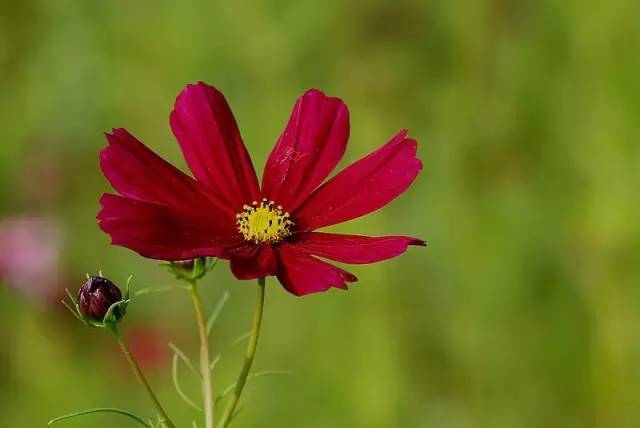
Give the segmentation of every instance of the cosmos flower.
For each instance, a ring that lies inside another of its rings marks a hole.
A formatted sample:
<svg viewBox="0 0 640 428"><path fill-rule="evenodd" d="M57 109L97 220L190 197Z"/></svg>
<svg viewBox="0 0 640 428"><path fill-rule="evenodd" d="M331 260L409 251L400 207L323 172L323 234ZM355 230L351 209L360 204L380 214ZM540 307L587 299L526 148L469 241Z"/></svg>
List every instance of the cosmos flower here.
<svg viewBox="0 0 640 428"><path fill-rule="evenodd" d="M99 154L102 172L120 195L104 194L100 201L103 208L97 216L101 229L111 236L113 244L132 249L144 257L174 261L203 256L219 257L230 261L231 270L239 280L275 275L289 292L300 295L327 290L332 287L347 289L347 283L358 280L354 275L321 259L353 264L373 263L398 256L410 245L425 245L422 240L404 236L373 237L316 232L321 228L348 221L379 209L404 192L422 169L422 163L416 156L417 141L407 138L407 130L400 132L383 146L326 180L344 154L349 134L349 113L343 101L313 89L306 92L297 100L288 123L268 159L260 185L231 110L221 92L201 82L186 87L178 96L169 123L195 180L159 157L124 129L115 129L107 136L108 146Z"/></svg>

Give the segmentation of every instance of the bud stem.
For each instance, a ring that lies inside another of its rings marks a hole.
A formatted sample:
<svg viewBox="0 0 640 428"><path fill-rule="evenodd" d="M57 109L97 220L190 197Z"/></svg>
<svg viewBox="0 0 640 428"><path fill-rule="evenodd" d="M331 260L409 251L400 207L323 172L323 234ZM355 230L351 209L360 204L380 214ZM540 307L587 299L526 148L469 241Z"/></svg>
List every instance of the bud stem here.
<svg viewBox="0 0 640 428"><path fill-rule="evenodd" d="M200 296L197 289L197 281L190 281L191 285L190 291L196 315L198 325L200 342L200 360L201 382L203 401L203 405L205 416L205 428L214 428L214 416L213 397L210 364L208 337L205 318Z"/></svg>
<svg viewBox="0 0 640 428"><path fill-rule="evenodd" d="M219 423L219 428L226 428L231 421L233 417L252 365L255 355L261 324L264 305L265 289L265 278L258 278L258 291L256 304L249 341L247 346L245 359L237 380L232 394L226 407L222 418Z"/></svg>
<svg viewBox="0 0 640 428"><path fill-rule="evenodd" d="M109 328L113 333L124 355L134 372L138 381L147 393L153 404L158 414L161 426L164 426L168 428L175 428L175 426L166 413L145 377L139 365L119 331L116 325L114 325Z"/></svg>

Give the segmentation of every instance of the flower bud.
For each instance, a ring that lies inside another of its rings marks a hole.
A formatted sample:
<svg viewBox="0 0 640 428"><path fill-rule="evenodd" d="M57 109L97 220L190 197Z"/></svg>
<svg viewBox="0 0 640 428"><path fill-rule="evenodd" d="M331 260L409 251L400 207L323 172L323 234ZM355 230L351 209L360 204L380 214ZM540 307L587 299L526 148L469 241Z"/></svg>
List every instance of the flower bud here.
<svg viewBox="0 0 640 428"><path fill-rule="evenodd" d="M112 282L108 279L100 276L90 276L84 283L79 292L79 309L83 316L92 321L102 321L110 308L113 304L122 300L122 294L119 288Z"/></svg>
<svg viewBox="0 0 640 428"><path fill-rule="evenodd" d="M190 259L188 260L176 261L172 262L173 266L183 271L191 272L193 269L195 265L195 259Z"/></svg>
<svg viewBox="0 0 640 428"><path fill-rule="evenodd" d="M213 259L209 259L205 257L195 257L197 258L180 261L172 261L165 265L169 270L172 273L179 279L190 281L198 280L204 276L213 266L215 264Z"/></svg>

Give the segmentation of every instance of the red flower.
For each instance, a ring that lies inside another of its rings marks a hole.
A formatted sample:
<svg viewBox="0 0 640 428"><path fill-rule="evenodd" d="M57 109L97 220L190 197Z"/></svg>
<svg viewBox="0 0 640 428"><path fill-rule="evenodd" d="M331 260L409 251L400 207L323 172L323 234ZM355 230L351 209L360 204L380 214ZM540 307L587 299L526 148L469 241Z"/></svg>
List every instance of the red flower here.
<svg viewBox="0 0 640 428"><path fill-rule="evenodd" d="M201 82L186 87L177 99L169 121L195 180L159 157L124 129L115 129L106 136L109 144L100 154L101 169L120 195L106 194L100 200L102 208L98 216L101 229L111 236L113 244L131 249L148 258L177 261L202 256L213 256L230 260L231 270L238 279L247 279L275 275L286 289L296 295L324 291L331 287L347 289L346 283L358 280L353 274L323 261L319 258L354 264L371 263L398 256L410 245L425 245L422 240L405 236L372 237L314 232L320 228L351 220L381 208L406 190L421 170L423 164L416 157L416 141L406 138L407 131L401 131L386 144L324 182L343 156L349 135L349 113L341 99L326 96L318 90L310 90L297 100L288 123L268 159L260 187L256 174L232 113L223 95L214 88Z"/></svg>

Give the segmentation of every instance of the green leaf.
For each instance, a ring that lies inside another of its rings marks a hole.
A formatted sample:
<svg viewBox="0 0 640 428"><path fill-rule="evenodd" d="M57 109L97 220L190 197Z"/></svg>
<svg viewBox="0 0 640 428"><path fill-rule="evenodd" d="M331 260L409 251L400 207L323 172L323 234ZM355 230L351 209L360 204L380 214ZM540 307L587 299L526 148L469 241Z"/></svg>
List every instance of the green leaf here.
<svg viewBox="0 0 640 428"><path fill-rule="evenodd" d="M207 334L209 335L223 308L230 296L229 292L225 290L223 294L218 301L212 313L207 322L206 327Z"/></svg>
<svg viewBox="0 0 640 428"><path fill-rule="evenodd" d="M76 305L78 304L78 302L75 297L69 290L68 288L65 288L65 291L68 296L73 304Z"/></svg>
<svg viewBox="0 0 640 428"><path fill-rule="evenodd" d="M184 290L190 288L185 286L169 285L170 286L152 287L148 287L140 289L134 292L134 296L141 296L139 295L158 293L171 291L178 290Z"/></svg>
<svg viewBox="0 0 640 428"><path fill-rule="evenodd" d="M172 360L172 378L175 389L179 396L189 405L198 411L202 411L202 408L195 404L184 392L181 387L179 383L178 376L178 354L174 352Z"/></svg>
<svg viewBox="0 0 640 428"><path fill-rule="evenodd" d="M232 415L229 421L230 422L234 420L240 412L244 410L244 406L239 406Z"/></svg>
<svg viewBox="0 0 640 428"><path fill-rule="evenodd" d="M64 300L61 300L61 302L77 319L86 324L86 322L77 311L77 309L72 308L71 305Z"/></svg>
<svg viewBox="0 0 640 428"><path fill-rule="evenodd" d="M211 362L209 367L210 371L213 371L219 362L221 358L221 355L222 354L218 353Z"/></svg>
<svg viewBox="0 0 640 428"><path fill-rule="evenodd" d="M254 373L247 376L247 380L250 379L254 379L258 377L273 375L290 375L292 372L285 370L265 370L261 371L258 371ZM225 388L222 393L215 398L214 403L216 404L231 392L235 388L236 384L235 382Z"/></svg>
<svg viewBox="0 0 640 428"><path fill-rule="evenodd" d="M235 338L231 345L232 347L237 345L241 343L243 341L250 337L252 332L250 331L248 331Z"/></svg>
<svg viewBox="0 0 640 428"><path fill-rule="evenodd" d="M192 372L193 373L199 378L201 377L200 373L195 369L195 367L191 361L185 353L179 348L174 344L170 342L169 346L173 351L185 364Z"/></svg>
<svg viewBox="0 0 640 428"><path fill-rule="evenodd" d="M128 278L127 277L126 286L124 300L129 300L130 298L130 285L133 278L133 274L130 274Z"/></svg>
<svg viewBox="0 0 640 428"><path fill-rule="evenodd" d="M136 415L125 410L120 409L116 408L93 408L95 409L90 409L76 412L57 417L49 421L48 424L50 426L58 422L80 416L97 413L113 413L121 415L126 416L136 421L142 425L149 428L154 428L149 423L145 421L141 418Z"/></svg>
<svg viewBox="0 0 640 428"><path fill-rule="evenodd" d="M78 303L68 289L65 290L71 302L71 303L61 299L61 303L80 321L83 322L86 326L91 327L96 327L93 323L85 317L83 315L80 311Z"/></svg>

